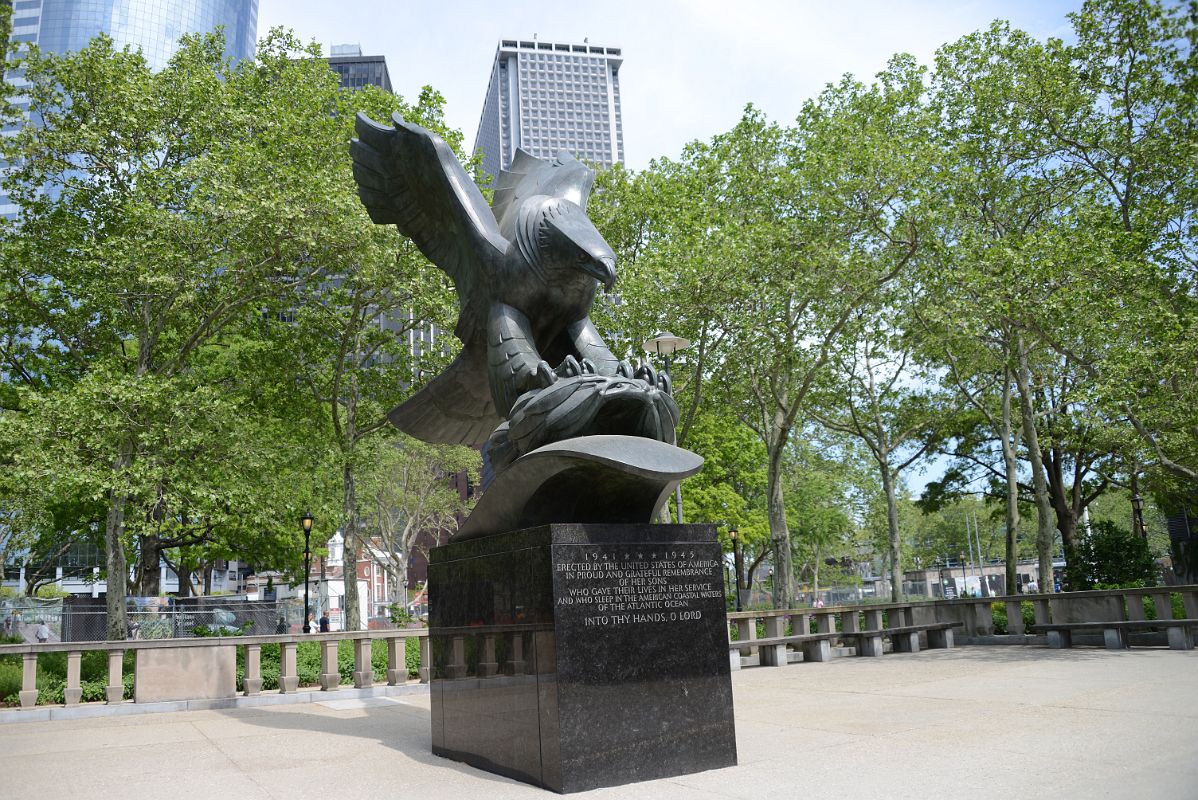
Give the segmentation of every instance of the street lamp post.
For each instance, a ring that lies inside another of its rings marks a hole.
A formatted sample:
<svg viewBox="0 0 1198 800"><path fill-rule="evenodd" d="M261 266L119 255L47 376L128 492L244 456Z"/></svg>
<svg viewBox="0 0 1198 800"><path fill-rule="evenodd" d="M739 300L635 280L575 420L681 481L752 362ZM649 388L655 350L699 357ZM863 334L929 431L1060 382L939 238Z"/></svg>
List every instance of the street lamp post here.
<svg viewBox="0 0 1198 800"><path fill-rule="evenodd" d="M734 564L735 604L736 611L742 611L743 607L741 591L742 586L743 558L738 538L738 532L736 528L731 528L729 534L733 546Z"/></svg>
<svg viewBox="0 0 1198 800"><path fill-rule="evenodd" d="M660 356L664 356L665 372L672 393L673 387L672 378L670 373L671 355L679 350L689 347L691 342L684 338L676 336L669 332L661 332L651 339L644 342L643 347L646 352L654 353ZM675 498L677 510L677 520L679 524L684 523L680 482L675 489Z"/></svg>
<svg viewBox="0 0 1198 800"><path fill-rule="evenodd" d="M967 590L967 586L966 557L964 551L959 554L961 561L963 580L962 589L958 596L964 596Z"/></svg>
<svg viewBox="0 0 1198 800"><path fill-rule="evenodd" d="M310 538L313 521L311 513L305 513L301 519L301 523L305 538L304 557L304 569L305 589L304 595L305 601L302 629L303 633L311 633L310 618L310 560L311 556L310 545Z"/></svg>
<svg viewBox="0 0 1198 800"><path fill-rule="evenodd" d="M1135 523L1143 539L1147 540L1147 534L1146 527L1143 516L1143 498L1138 492L1132 495L1131 501Z"/></svg>

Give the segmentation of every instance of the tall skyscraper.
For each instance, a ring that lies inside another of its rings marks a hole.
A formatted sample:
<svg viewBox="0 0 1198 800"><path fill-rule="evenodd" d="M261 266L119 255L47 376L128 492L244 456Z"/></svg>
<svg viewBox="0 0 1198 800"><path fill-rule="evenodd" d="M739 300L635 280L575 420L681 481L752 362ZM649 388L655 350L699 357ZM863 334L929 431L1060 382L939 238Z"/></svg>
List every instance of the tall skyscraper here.
<svg viewBox="0 0 1198 800"><path fill-rule="evenodd" d="M226 39L226 53L234 60L253 59L256 45L258 0L87 0L17 0L13 2L12 41L37 43L43 51L62 53L81 49L99 33L104 32L113 38L116 47L130 46L140 48L152 69L162 69L177 48L179 37L188 33L213 31L217 26L223 26Z"/></svg>
<svg viewBox="0 0 1198 800"><path fill-rule="evenodd" d="M497 50L475 142L475 150L484 152L483 167L492 177L511 164L518 148L542 158L550 158L563 149L582 160L610 166L624 159L619 78L621 49L596 45L501 39Z"/></svg>
<svg viewBox="0 0 1198 800"><path fill-rule="evenodd" d="M179 38L188 33L208 32L223 25L226 42L226 54L235 61L253 59L256 51L258 0L80 0L14 0L10 41L37 44L43 52L66 53L84 48L92 38L102 32L109 35L117 48L128 46L140 49L152 69L162 69L177 49ZM19 211L6 195L0 193L0 216L11 218ZM19 73L10 72L8 77L18 93L27 84ZM12 98L18 108L27 109L25 99L19 95Z"/></svg>

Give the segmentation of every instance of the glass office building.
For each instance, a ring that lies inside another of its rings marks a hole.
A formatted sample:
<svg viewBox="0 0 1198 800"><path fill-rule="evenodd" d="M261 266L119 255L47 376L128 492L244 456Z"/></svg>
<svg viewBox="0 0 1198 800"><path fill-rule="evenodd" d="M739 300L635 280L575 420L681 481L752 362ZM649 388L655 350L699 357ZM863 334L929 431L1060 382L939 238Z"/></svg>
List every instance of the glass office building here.
<svg viewBox="0 0 1198 800"><path fill-rule="evenodd" d="M256 46L258 0L14 0L13 7L13 41L37 43L42 50L60 53L82 49L96 35L103 32L111 36L118 48L128 45L141 49L152 69L162 69L177 48L179 37L188 33L213 31L217 26L223 26L226 38L226 52L232 60L253 59Z"/></svg>
<svg viewBox="0 0 1198 800"><path fill-rule="evenodd" d="M484 169L492 176L510 165L518 148L547 159L564 150L583 160L607 166L624 161L619 75L622 60L620 48L598 46L585 42L581 44L515 40L502 40L498 46L475 142L475 152L482 151Z"/></svg>
<svg viewBox="0 0 1198 800"><path fill-rule="evenodd" d="M179 38L186 33L209 32L222 25L226 39L226 54L235 61L254 58L256 50L258 0L13 0L11 41L37 44L42 51L62 53L83 49L99 32L109 34L117 48L128 46L140 49L152 69L162 69L177 49ZM0 217L13 218L19 209L0 193ZM18 92L25 84L20 73L9 72L9 79ZM28 106L20 94L11 99L22 110Z"/></svg>

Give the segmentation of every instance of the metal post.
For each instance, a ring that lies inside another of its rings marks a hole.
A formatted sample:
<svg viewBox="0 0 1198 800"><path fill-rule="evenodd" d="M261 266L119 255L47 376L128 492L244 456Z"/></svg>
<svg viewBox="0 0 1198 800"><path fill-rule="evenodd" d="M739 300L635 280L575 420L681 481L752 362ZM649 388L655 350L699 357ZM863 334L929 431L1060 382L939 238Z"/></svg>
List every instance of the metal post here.
<svg viewBox="0 0 1198 800"><path fill-rule="evenodd" d="M735 607L738 612L743 610L743 606L741 593L743 581L743 557L739 542L738 533L735 529L731 529L730 534L733 543L734 557Z"/></svg>
<svg viewBox="0 0 1198 800"><path fill-rule="evenodd" d="M301 524L305 538L304 561L304 615L301 629L303 633L312 633L310 622L310 560L311 556L310 545L310 536L313 523L313 518L310 513L305 513L301 520Z"/></svg>
<svg viewBox="0 0 1198 800"><path fill-rule="evenodd" d="M305 541L304 562L305 566L304 575L305 600L304 609L304 616L302 629L304 633L310 633L310 592L310 531L305 531Z"/></svg>

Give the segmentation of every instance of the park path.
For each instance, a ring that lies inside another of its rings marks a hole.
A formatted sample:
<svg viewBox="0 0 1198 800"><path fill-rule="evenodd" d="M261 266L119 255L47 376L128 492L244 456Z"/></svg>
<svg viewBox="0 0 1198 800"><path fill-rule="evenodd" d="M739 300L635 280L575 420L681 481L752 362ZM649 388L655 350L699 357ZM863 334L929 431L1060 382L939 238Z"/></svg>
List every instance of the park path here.
<svg viewBox="0 0 1198 800"><path fill-rule="evenodd" d="M737 767L573 795L580 798L685 799L775 797L861 798L960 797L1040 797L1051 788L1053 798L1198 798L1198 651L1072 649L989 646L744 670L733 674L739 760ZM428 695L423 694L295 705L0 725L0 798L157 797L184 786L187 798L456 798L549 798L550 793L435 757L429 751Z"/></svg>

